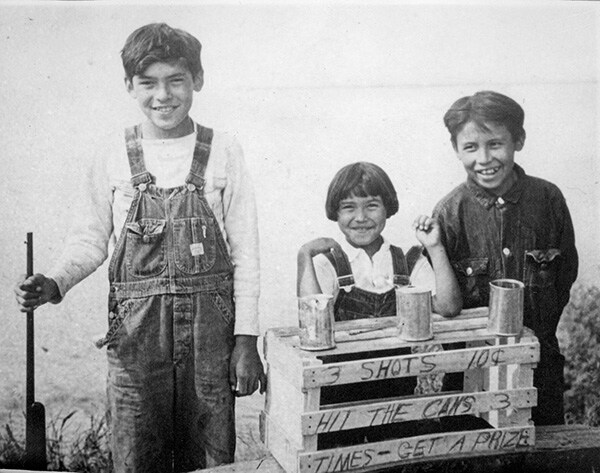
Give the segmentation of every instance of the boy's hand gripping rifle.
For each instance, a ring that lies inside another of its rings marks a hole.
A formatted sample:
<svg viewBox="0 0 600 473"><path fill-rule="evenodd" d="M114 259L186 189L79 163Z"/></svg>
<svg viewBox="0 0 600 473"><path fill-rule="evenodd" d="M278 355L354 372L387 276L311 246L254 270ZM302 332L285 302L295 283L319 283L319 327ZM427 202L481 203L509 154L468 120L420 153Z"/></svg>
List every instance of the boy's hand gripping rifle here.
<svg viewBox="0 0 600 473"><path fill-rule="evenodd" d="M46 446L45 415L45 409L43 404L35 401L35 396L34 381L35 377L34 360L34 309L27 310L27 316L26 363L26 440L25 467L32 470L45 471L47 467ZM33 238L32 233L27 233L27 278L33 275Z"/></svg>

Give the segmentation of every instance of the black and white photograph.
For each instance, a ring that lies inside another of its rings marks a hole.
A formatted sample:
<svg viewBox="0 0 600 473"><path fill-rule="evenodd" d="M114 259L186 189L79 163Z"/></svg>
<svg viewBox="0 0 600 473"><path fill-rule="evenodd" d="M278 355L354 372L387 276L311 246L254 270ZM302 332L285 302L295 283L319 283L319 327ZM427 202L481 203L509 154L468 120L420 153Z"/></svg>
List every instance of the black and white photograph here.
<svg viewBox="0 0 600 473"><path fill-rule="evenodd" d="M591 1L289 1L37 1L0 1L0 222L0 470L108 473L197 472L330 473L337 472L598 472L600 461L600 3Z"/></svg>

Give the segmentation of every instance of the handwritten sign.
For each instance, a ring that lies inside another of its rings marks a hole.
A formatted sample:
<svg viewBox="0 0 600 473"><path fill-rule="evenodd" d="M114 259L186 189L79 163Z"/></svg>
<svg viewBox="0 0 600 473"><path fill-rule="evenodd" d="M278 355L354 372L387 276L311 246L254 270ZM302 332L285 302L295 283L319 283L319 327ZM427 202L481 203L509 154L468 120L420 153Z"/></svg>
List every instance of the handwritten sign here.
<svg viewBox="0 0 600 473"><path fill-rule="evenodd" d="M476 415L482 412L488 412L492 410L530 408L536 405L537 393L536 388L523 388L519 389L487 392L448 394L425 397L414 397L391 401L357 405L350 407L334 408L302 414L302 435L312 435L363 427L368 427L415 420L461 415Z"/></svg>
<svg viewBox="0 0 600 473"><path fill-rule="evenodd" d="M299 473L325 473L342 472L379 465L404 461L409 462L416 459L441 457L459 454L489 452L517 451L533 447L535 432L533 427L514 427L494 430L484 430L446 433L408 438L321 451L299 455Z"/></svg>
<svg viewBox="0 0 600 473"><path fill-rule="evenodd" d="M305 389L309 389L324 386L385 379L413 376L443 372L458 372L509 364L533 363L539 361L539 344L535 342L497 346L472 348L448 351L433 352L353 361L332 363L305 369L303 373L303 384Z"/></svg>

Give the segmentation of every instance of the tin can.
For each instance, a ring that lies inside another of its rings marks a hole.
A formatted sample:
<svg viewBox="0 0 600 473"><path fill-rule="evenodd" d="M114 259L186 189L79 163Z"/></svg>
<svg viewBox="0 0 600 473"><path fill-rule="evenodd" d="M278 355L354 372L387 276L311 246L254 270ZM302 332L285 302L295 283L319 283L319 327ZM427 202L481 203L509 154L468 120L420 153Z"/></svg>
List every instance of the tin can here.
<svg viewBox="0 0 600 473"><path fill-rule="evenodd" d="M304 350L314 351L331 349L335 347L334 330L334 309L333 296L324 294L317 294L300 297L298 299L299 330L300 348Z"/></svg>
<svg viewBox="0 0 600 473"><path fill-rule="evenodd" d="M407 341L421 341L433 339L433 332L431 314L431 291L412 286L399 286L395 288L396 298L396 304L399 333L400 338Z"/></svg>
<svg viewBox="0 0 600 473"><path fill-rule="evenodd" d="M488 325L488 331L497 335L506 336L515 336L520 334L523 328L524 286L523 282L513 279L498 279L490 282L489 312Z"/></svg>

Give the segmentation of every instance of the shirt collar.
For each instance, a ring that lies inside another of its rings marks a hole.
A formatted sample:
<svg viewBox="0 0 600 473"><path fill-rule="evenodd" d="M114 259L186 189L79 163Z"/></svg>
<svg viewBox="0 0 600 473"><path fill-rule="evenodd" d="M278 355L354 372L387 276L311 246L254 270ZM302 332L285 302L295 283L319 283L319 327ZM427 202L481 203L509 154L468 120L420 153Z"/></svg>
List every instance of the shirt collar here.
<svg viewBox="0 0 600 473"><path fill-rule="evenodd" d="M468 188L478 202L488 210L497 203L500 207L506 202L517 204L524 190L525 172L519 165L515 163L514 168L517 176L517 180L509 190L503 196L496 196L488 192L475 183L472 179L468 178L466 184Z"/></svg>
<svg viewBox="0 0 600 473"><path fill-rule="evenodd" d="M340 245L341 247L348 257L348 258L351 263L355 260L362 254L367 254L363 249L355 247L348 243L345 237L342 239L340 239ZM379 253L383 251L389 251L390 245L389 241L383 236L383 241L381 246L378 252L374 256Z"/></svg>

